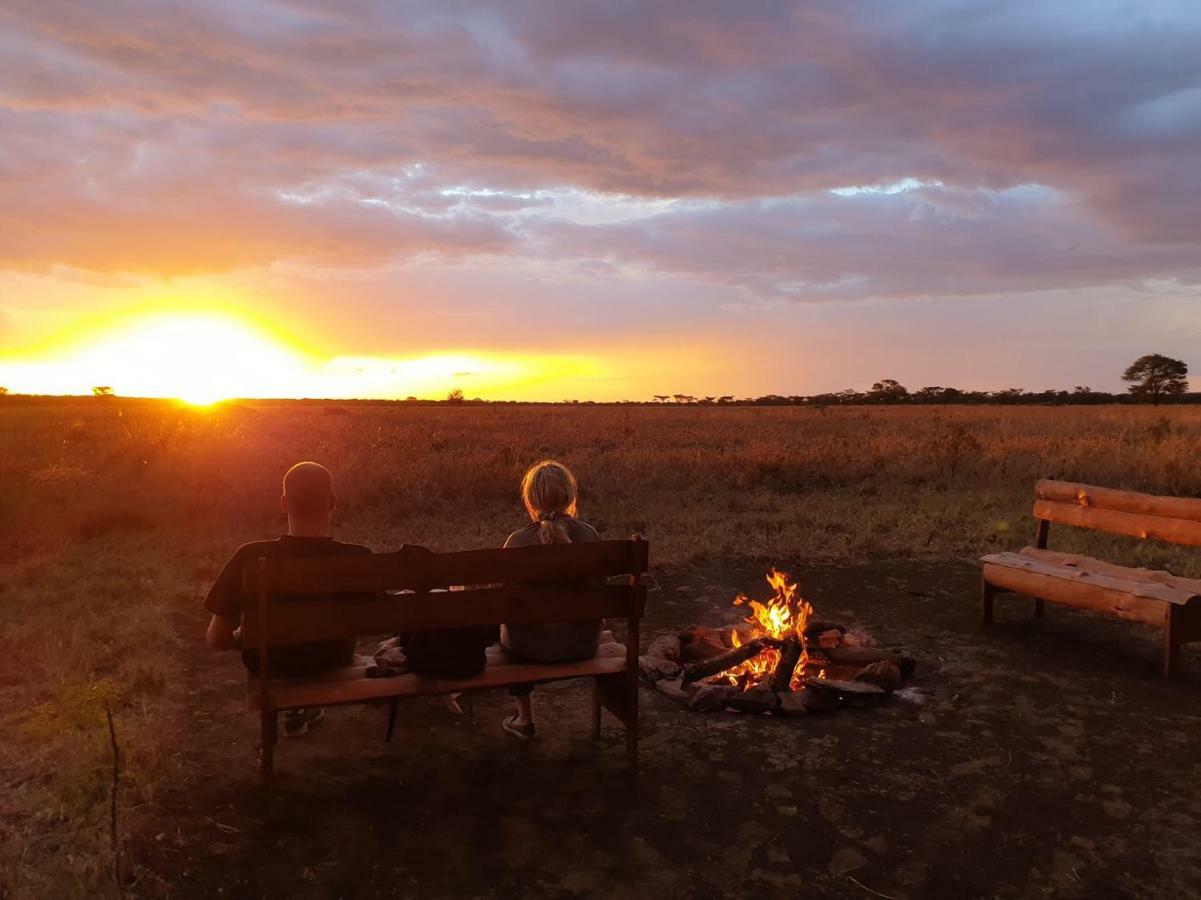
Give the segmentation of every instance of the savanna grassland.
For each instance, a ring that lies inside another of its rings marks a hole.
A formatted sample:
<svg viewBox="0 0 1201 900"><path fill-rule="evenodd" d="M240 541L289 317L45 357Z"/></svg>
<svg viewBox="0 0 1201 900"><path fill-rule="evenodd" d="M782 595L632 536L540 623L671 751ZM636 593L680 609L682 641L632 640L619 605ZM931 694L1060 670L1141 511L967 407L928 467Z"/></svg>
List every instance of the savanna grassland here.
<svg viewBox="0 0 1201 900"><path fill-rule="evenodd" d="M385 550L407 541L444 549L498 545L522 520L516 487L526 465L550 456L571 464L582 482L581 513L606 536L647 535L655 567L677 569L737 560L843 562L909 557L962 558L1028 541L1032 482L1044 475L1159 493L1201 497L1201 409L1192 407L693 408L625 406L427 406L363 403L230 403L203 410L160 401L0 399L0 896L55 896L112 889L109 825L112 756L105 712L112 711L121 748L121 834L152 828L156 798L164 787L190 777L177 756L188 740L191 686L179 661L201 642L203 591L237 543L279 533L278 481L289 463L310 457L330 465L338 482L338 536ZM1196 574L1201 570L1186 551L1052 531L1052 547L1089 549L1114 559ZM137 870L122 876L138 885Z"/></svg>

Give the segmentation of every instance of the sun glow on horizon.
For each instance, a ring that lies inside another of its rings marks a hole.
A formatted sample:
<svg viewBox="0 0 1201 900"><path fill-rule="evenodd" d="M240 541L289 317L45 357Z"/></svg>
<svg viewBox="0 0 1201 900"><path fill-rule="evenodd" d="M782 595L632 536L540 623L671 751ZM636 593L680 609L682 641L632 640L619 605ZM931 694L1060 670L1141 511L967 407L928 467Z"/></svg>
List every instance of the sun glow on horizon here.
<svg viewBox="0 0 1201 900"><path fill-rule="evenodd" d="M501 353L466 350L435 350L404 356L342 355L320 358L299 348L292 340L254 321L226 313L192 312L155 312L127 316L75 334L26 357L0 360L0 383L19 393L86 394L98 386L110 387L116 395L177 399L199 407L234 398L440 398L456 388L469 398L520 399L540 395L563 399L574 385L606 377L608 368L590 354Z"/></svg>
<svg viewBox="0 0 1201 900"><path fill-rule="evenodd" d="M190 404L205 405L239 396L288 396L289 385L294 385L307 369L305 358L283 340L248 322L226 314L193 313L164 313L127 318L75 341L69 347L8 368L18 389L29 381L33 390L50 393L81 393L104 384L120 395L179 399Z"/></svg>

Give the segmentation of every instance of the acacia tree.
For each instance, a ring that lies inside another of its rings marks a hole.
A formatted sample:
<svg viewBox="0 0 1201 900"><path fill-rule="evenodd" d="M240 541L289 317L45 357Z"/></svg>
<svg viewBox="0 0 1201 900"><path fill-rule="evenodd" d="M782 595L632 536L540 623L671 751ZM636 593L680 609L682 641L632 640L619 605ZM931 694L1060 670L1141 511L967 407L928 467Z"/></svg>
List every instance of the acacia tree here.
<svg viewBox="0 0 1201 900"><path fill-rule="evenodd" d="M884 379L873 384L869 391L869 396L875 401L889 404L906 401L910 396L907 389L894 379Z"/></svg>
<svg viewBox="0 0 1201 900"><path fill-rule="evenodd" d="M1139 358L1127 368L1122 377L1123 380L1130 383L1129 392L1136 397L1149 398L1154 405L1158 405L1161 399L1168 396L1179 396L1188 390L1188 367L1185 362L1159 354L1149 354Z"/></svg>
<svg viewBox="0 0 1201 900"><path fill-rule="evenodd" d="M114 389L110 386L105 385L103 386L96 386L92 388L92 394L97 397L110 397L114 396Z"/></svg>

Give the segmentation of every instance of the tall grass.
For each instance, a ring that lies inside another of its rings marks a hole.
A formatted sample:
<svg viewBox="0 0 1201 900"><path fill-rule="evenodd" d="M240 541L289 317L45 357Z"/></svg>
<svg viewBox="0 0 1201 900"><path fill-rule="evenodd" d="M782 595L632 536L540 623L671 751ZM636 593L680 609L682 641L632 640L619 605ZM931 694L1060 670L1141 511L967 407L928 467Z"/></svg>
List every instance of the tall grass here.
<svg viewBox="0 0 1201 900"><path fill-rule="evenodd" d="M278 481L288 465L302 457L322 461L334 469L339 496L338 535L384 550L411 541L438 549L495 546L523 522L516 489L525 466L547 456L567 461L581 478L581 513L609 538L642 531L659 566L748 555L783 564L908 556L970 556L1028 541L1032 482L1043 475L1174 495L1201 496L1201 408L900 408L412 407L401 404L235 403L200 411L168 402L119 400L12 402L0 400L0 769L7 798L0 815L0 896L79 894L114 890L102 831L110 757L102 710L114 708L126 758L126 812L150 810L161 781L176 774L170 720L179 718L189 688L179 680L185 640L200 641L200 595L237 543L279 532ZM1114 560L1201 573L1191 551L1055 529L1051 546L1101 553ZM196 628L195 638L178 638L175 620Z"/></svg>

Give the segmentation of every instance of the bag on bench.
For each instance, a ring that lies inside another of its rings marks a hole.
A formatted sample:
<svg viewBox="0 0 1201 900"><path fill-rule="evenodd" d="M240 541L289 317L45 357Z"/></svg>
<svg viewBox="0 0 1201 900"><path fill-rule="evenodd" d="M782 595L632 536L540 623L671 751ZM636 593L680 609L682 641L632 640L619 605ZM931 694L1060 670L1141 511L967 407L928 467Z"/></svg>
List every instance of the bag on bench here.
<svg viewBox="0 0 1201 900"><path fill-rule="evenodd" d="M495 625L430 631L410 632L400 634L400 641L407 660L407 670L415 673L453 679L473 677L482 673L486 665L486 648L497 640Z"/></svg>

